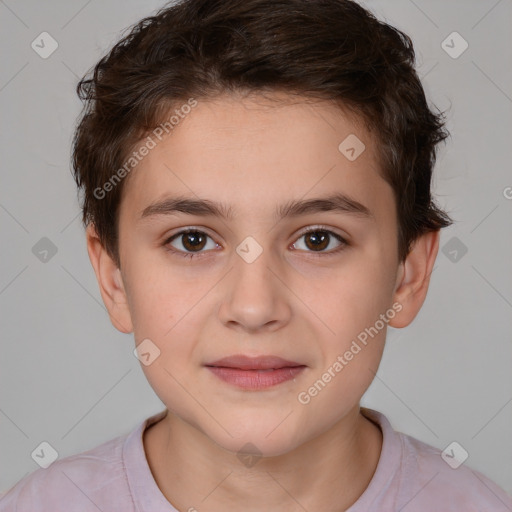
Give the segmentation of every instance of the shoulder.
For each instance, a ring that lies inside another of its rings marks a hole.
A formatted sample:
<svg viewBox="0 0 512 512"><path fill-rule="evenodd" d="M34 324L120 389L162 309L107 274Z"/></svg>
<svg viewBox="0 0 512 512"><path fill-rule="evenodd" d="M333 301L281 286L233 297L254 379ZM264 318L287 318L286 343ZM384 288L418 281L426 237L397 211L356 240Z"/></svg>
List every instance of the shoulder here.
<svg viewBox="0 0 512 512"><path fill-rule="evenodd" d="M41 468L29 474L8 491L0 495L0 512L4 512L16 510L20 512L39 512L51 510L57 511L64 510L71 512L77 511L102 510L116 511L120 510L116 505L122 495L130 496L123 464L123 446L128 434L106 442L90 450L58 460L45 469ZM133 509L127 507L129 502L124 503L123 512L129 512ZM111 501L113 497L117 502Z"/></svg>
<svg viewBox="0 0 512 512"><path fill-rule="evenodd" d="M467 465L467 453L459 443L452 443L443 451L405 434L397 433L403 448L401 499L404 503L410 501L413 510L413 503L439 507L448 512L462 510L467 512L484 510L503 511L512 511L512 497L486 476Z"/></svg>
<svg viewBox="0 0 512 512"><path fill-rule="evenodd" d="M512 512L512 497L483 474L471 468L466 459L467 452L458 443L452 443L443 451L406 434L394 430L385 415L372 409L362 408L363 415L380 426L383 436L383 444L380 459L374 476L366 492L354 510L379 510L388 509L418 512L436 510L447 512L478 512L485 510L496 512Z"/></svg>

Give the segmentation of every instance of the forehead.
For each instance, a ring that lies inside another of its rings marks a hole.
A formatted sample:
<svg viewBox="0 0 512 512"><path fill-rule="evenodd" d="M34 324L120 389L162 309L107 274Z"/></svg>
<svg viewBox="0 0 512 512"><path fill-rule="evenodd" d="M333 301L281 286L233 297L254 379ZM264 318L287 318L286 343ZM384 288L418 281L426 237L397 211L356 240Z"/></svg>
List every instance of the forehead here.
<svg viewBox="0 0 512 512"><path fill-rule="evenodd" d="M228 204L233 212L241 215L274 214L276 205L291 200L329 195L339 192L349 195L372 210L389 209L390 188L380 175L376 143L360 119L326 101L314 101L276 94L269 98L258 96L247 97L223 96L207 101L198 100L196 106L177 120L169 134L160 140L150 133L155 145L133 170L123 192L121 214L136 220L150 203L170 195L202 198Z"/></svg>

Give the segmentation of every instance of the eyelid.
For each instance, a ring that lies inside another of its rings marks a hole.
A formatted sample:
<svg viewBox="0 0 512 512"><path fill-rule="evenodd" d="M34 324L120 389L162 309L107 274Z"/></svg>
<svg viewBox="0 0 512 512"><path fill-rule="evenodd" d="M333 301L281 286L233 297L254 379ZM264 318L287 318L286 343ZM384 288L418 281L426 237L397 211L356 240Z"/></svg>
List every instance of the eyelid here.
<svg viewBox="0 0 512 512"><path fill-rule="evenodd" d="M189 232L198 232L203 233L208 236L215 241L216 236L212 235L209 229L204 227L196 226L192 225L188 225L180 228L176 228L172 234L164 236L164 240L163 244L166 244L173 239L181 234L185 234Z"/></svg>
<svg viewBox="0 0 512 512"><path fill-rule="evenodd" d="M310 232L321 231L325 231L338 236L343 239L348 243L348 236L338 233L335 228L320 224L314 224L300 230L296 236L299 237Z"/></svg>
<svg viewBox="0 0 512 512"><path fill-rule="evenodd" d="M167 245L174 240L180 236L189 233L202 233L213 240L216 245L221 245L217 241L215 237L211 234L207 228L196 226L187 226L182 228L176 228L179 230L172 234L165 236L162 245ZM198 252L197 254L202 254Z"/></svg>
<svg viewBox="0 0 512 512"><path fill-rule="evenodd" d="M347 247L351 245L348 237L337 232L335 229L325 225L317 224L306 227L302 230L294 237L294 242L290 245L293 245L302 237L312 232L320 232L318 231L327 232L331 236L332 236L338 241L340 245L334 249L327 251L301 251L314 256L326 256L335 255L342 250Z"/></svg>
<svg viewBox="0 0 512 512"><path fill-rule="evenodd" d="M212 251L211 249L206 251L192 252L188 252L177 249L173 247L171 248L168 247L171 242L183 235L192 232L198 232L204 234L214 242L216 246L221 245L216 241L216 237L209 233L209 231L207 228L196 226L185 226L187 227L177 228L179 230L170 235L166 235L163 240L162 245L170 252L177 253L181 255L190 255L199 256L204 255Z"/></svg>

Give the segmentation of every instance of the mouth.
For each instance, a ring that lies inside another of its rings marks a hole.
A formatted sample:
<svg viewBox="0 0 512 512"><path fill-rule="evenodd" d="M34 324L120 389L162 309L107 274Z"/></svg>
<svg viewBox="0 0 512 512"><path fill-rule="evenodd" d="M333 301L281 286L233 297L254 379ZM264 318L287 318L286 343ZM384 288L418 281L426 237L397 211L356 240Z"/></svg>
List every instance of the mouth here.
<svg viewBox="0 0 512 512"><path fill-rule="evenodd" d="M277 356L267 356L251 357L243 355L233 355L235 356L226 357L205 365L212 373L222 380L237 387L249 390L256 390L268 388L283 383L292 379L304 371L307 366L297 362L286 360Z"/></svg>

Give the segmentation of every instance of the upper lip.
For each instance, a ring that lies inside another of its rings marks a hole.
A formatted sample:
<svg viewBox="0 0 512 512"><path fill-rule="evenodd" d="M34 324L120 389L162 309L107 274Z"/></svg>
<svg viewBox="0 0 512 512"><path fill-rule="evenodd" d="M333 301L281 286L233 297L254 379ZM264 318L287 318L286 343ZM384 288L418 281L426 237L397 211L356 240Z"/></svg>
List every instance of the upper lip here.
<svg viewBox="0 0 512 512"><path fill-rule="evenodd" d="M258 370L275 369L289 367L306 366L297 362L286 360L277 356L271 355L252 357L240 354L237 354L214 361L205 365L208 366L234 368L245 370Z"/></svg>

